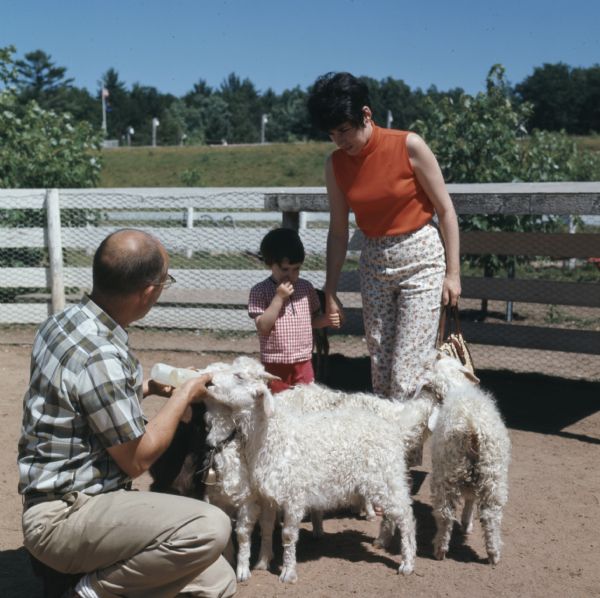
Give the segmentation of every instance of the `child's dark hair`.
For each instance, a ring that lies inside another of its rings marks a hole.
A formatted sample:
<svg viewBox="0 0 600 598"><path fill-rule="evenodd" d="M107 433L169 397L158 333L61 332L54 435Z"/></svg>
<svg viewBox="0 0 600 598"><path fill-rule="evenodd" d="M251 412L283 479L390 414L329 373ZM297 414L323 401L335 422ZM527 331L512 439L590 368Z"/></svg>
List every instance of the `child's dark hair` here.
<svg viewBox="0 0 600 598"><path fill-rule="evenodd" d="M295 230L287 228L279 228L272 230L266 234L261 243L260 248L260 253L262 258L267 265L280 264L286 259L292 264L303 263L305 258L305 251L301 240L298 234Z"/></svg>
<svg viewBox="0 0 600 598"><path fill-rule="evenodd" d="M364 106L371 106L368 87L363 81L346 72L330 72L318 77L310 91L307 103L308 111L313 125L320 130L327 132L347 122L357 128L364 128L364 116L362 111Z"/></svg>

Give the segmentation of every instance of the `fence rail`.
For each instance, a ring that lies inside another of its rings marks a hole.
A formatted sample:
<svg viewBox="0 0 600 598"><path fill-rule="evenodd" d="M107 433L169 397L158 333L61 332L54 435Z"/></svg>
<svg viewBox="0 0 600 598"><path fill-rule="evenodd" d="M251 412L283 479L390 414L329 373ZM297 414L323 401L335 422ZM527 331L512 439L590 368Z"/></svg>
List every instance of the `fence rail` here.
<svg viewBox="0 0 600 598"><path fill-rule="evenodd" d="M600 182L584 183L520 183L447 185L458 215L493 215L598 216L600 212ZM461 255L545 256L551 259L579 258L584 259L600 256L600 234L527 232L460 231ZM600 286L598 282L576 283L553 281L464 277L462 296L466 299L497 300L600 308ZM503 325L486 322L463 322L463 329L473 343L596 354L600 355L600 325L596 323L596 330L576 330L543 326ZM296 226L301 211L321 211L329 209L326 193L302 192L279 192L266 195L265 209L277 209L283 211L283 221L290 226ZM353 313L348 329L357 334L363 333L361 314ZM361 249L363 240L361 233L357 229L350 242L350 249ZM600 312L595 320L600 323Z"/></svg>
<svg viewBox="0 0 600 598"><path fill-rule="evenodd" d="M135 226L135 214L141 228L158 236L172 254L172 270L179 284L164 292L158 305L139 325L165 328L186 329L253 330L244 308L249 287L266 276L259 262L249 263L263 236L279 217L284 225L299 228L308 253L318 265L302 272L317 288L324 283L324 259L327 231L323 223L329 206L323 188L122 189L0 190L0 209L8 214L16 210L36 210L47 214L49 226L38 218L34 227L26 222L14 227L0 219L0 253L43 251L35 263L0 264L0 292L15 290L14 300L0 302L0 324L37 323L91 286L90 254L120 219ZM600 216L600 183L569 183L448 185L458 214ZM546 260L585 259L600 255L600 233L529 233L461 231L461 254L543 256ZM600 284L594 282L463 277L463 298L600 309ZM589 330L465 321L464 327L471 340L479 343L600 354L600 313L592 316ZM349 318L342 332L362 334L362 318L357 271L343 271L340 285ZM359 230L352 226L349 247L351 253L361 249L363 238ZM70 223L67 211L85 212L86 222ZM317 222L313 228L305 228L301 214L313 213ZM228 216L230 223L244 221L244 226L213 226ZM243 257L246 261L240 265L235 261Z"/></svg>

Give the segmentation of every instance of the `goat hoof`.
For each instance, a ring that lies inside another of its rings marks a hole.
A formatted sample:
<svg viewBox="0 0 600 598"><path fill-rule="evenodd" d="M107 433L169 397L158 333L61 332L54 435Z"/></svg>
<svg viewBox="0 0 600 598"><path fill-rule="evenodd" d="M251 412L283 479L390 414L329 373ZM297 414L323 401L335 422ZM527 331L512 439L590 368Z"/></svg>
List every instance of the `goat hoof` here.
<svg viewBox="0 0 600 598"><path fill-rule="evenodd" d="M407 563L403 563L399 566L398 573L406 576L412 574L414 570L414 566Z"/></svg>
<svg viewBox="0 0 600 598"><path fill-rule="evenodd" d="M297 582L298 577L295 570L288 567L284 567L280 576L279 581L283 583L289 583L293 584Z"/></svg>
<svg viewBox="0 0 600 598"><path fill-rule="evenodd" d="M447 551L440 548L438 548L434 550L434 555L435 559L440 560L444 560L446 555Z"/></svg>
<svg viewBox="0 0 600 598"><path fill-rule="evenodd" d="M497 553L488 553L488 557L490 565L496 565L498 564L500 559L500 555Z"/></svg>
<svg viewBox="0 0 600 598"><path fill-rule="evenodd" d="M237 580L238 582L242 582L246 581L251 578L251 573L248 567L238 567L236 574Z"/></svg>
<svg viewBox="0 0 600 598"><path fill-rule="evenodd" d="M268 570L269 564L271 559L261 558L256 564L254 568L256 570Z"/></svg>

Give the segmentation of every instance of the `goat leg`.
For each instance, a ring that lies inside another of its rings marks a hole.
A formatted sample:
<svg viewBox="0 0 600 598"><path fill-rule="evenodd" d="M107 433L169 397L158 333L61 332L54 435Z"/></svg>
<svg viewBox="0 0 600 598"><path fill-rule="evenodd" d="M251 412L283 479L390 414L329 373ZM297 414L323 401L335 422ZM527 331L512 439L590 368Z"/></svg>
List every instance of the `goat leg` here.
<svg viewBox="0 0 600 598"><path fill-rule="evenodd" d="M282 531L283 557L283 565L279 580L285 583L295 583L298 578L296 570L296 546L299 534L299 527L303 514L302 509L291 507L287 504L284 508L284 521Z"/></svg>
<svg viewBox="0 0 600 598"><path fill-rule="evenodd" d="M261 507L261 513L259 522L261 533L261 539L259 559L255 566L256 570L267 570L273 557L273 551L272 547L274 526L277 509L272 505L264 503Z"/></svg>
<svg viewBox="0 0 600 598"><path fill-rule="evenodd" d="M257 519L259 514L260 507L255 501L250 500L243 503L238 510L238 516L236 526L236 532L238 543L238 552L236 576L238 581L246 581L251 577L250 566L251 536Z"/></svg>
<svg viewBox="0 0 600 598"><path fill-rule="evenodd" d="M480 519L484 533L486 548L490 563L495 566L499 561L501 553L501 530L502 508L495 505L491 506L485 505L480 505Z"/></svg>

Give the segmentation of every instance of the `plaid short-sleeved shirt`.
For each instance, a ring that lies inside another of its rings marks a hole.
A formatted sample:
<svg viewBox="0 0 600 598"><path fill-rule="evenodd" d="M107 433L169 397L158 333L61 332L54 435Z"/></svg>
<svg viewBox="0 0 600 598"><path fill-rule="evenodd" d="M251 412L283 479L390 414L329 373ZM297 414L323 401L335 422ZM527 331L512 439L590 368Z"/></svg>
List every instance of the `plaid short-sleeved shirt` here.
<svg viewBox="0 0 600 598"><path fill-rule="evenodd" d="M130 480L105 449L137 438L144 434L145 426L140 404L142 393L142 370L138 360L129 352L127 332L86 296L81 303L49 318L38 330L32 351L30 384L24 398L22 430L18 448L19 492L27 498L40 494L61 496L72 491L83 491L91 495L124 487Z"/></svg>
<svg viewBox="0 0 600 598"><path fill-rule="evenodd" d="M263 335L259 333L261 359L263 363L295 363L311 359L313 345L312 328L312 316L319 308L319 302L315 289L309 281L303 279L299 279L294 285L294 291L290 298L285 302L269 335ZM262 314L268 308L276 293L277 285L270 277L251 288L248 309L250 317L255 318Z"/></svg>

